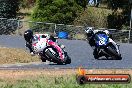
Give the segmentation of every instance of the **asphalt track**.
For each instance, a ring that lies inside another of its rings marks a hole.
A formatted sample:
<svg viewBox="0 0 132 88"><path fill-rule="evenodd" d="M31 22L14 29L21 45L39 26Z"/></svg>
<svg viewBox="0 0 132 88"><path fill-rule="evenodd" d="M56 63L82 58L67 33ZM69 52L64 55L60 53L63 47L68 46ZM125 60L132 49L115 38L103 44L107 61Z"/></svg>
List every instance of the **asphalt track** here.
<svg viewBox="0 0 132 88"><path fill-rule="evenodd" d="M72 63L71 64L63 65L57 65L53 63L41 63L43 62L30 63L10 64L0 65L0 69L30 69L35 68L35 69L52 68L78 68L79 66L83 66L85 68L91 69L90 68L96 69L100 68L101 69L106 69L104 68L111 69L116 69L114 68L121 69L127 69L125 68L131 69L132 67L132 44L125 43L121 43L120 45L120 49L123 59L121 60L110 60L102 59L98 60L94 59L93 55L92 54L93 50L92 49L86 41L80 40L72 40L60 39L62 40L58 40L58 42L65 45L66 46L66 50L71 58L72 59ZM2 47L19 48L24 48L25 50L25 45L24 47L25 42L22 36L16 36L4 35L0 35L0 46Z"/></svg>

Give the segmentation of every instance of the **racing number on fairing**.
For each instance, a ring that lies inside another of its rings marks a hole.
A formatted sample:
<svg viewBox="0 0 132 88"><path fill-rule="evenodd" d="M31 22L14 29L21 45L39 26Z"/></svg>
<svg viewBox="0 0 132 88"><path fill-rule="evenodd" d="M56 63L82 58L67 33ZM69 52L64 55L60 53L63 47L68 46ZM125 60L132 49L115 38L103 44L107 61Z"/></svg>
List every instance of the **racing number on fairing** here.
<svg viewBox="0 0 132 88"><path fill-rule="evenodd" d="M100 41L99 39L99 45L104 45L105 43L105 38L101 37L99 37Z"/></svg>

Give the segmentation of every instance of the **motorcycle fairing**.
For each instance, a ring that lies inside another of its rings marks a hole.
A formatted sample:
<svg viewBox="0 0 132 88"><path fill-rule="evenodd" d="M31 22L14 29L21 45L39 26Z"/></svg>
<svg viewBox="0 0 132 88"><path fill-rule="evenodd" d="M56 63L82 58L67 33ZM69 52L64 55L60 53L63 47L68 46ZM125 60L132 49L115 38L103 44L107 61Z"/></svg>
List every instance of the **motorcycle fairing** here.
<svg viewBox="0 0 132 88"><path fill-rule="evenodd" d="M108 39L109 39L107 35L104 33L100 34L96 34L95 37L95 42L98 48L98 46L103 46L108 44Z"/></svg>
<svg viewBox="0 0 132 88"><path fill-rule="evenodd" d="M58 52L61 60L64 60L63 52L60 46L57 46L59 45L54 42L50 40L48 44L52 46L57 49Z"/></svg>
<svg viewBox="0 0 132 88"><path fill-rule="evenodd" d="M46 38L42 38L42 36L34 36L33 39L32 43L32 47L35 53L37 53L43 51L43 50L46 46L46 43L47 39Z"/></svg>

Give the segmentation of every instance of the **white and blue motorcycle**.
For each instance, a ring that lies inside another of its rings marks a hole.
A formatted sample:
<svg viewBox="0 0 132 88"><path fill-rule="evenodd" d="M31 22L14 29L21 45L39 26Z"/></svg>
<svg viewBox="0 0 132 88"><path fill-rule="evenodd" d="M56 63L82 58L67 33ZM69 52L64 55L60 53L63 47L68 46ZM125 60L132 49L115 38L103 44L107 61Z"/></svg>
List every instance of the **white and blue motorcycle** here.
<svg viewBox="0 0 132 88"><path fill-rule="evenodd" d="M95 59L99 59L99 57L105 56L107 59L112 58L112 59L121 60L122 59L119 48L119 45L115 43L112 42L114 41L110 38L109 37L105 32L97 32L96 34L95 32L93 39L95 46L94 53L93 54Z"/></svg>

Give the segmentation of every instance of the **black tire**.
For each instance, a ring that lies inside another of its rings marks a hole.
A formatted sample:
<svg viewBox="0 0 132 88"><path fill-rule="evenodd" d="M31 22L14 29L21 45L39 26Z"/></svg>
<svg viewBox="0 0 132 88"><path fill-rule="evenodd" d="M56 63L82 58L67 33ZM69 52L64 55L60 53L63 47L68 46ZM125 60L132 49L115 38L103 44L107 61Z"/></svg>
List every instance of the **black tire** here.
<svg viewBox="0 0 132 88"><path fill-rule="evenodd" d="M98 53L97 48L96 48L93 53L93 55L95 59L99 59L99 57Z"/></svg>
<svg viewBox="0 0 132 88"><path fill-rule="evenodd" d="M58 62L56 57L52 55L51 51L49 49L45 52L45 56L49 59L48 60L53 62L56 63ZM52 60L51 61L51 59L52 59Z"/></svg>
<svg viewBox="0 0 132 88"><path fill-rule="evenodd" d="M71 59L68 55L67 58L65 62L65 64L70 64L71 63Z"/></svg>
<svg viewBox="0 0 132 88"><path fill-rule="evenodd" d="M65 63L61 62L56 62L58 66L59 65L63 65Z"/></svg>
<svg viewBox="0 0 132 88"><path fill-rule="evenodd" d="M122 58L120 53L119 55L117 51L116 53L116 51L113 47L109 46L107 48L107 52L112 56L116 58L117 60L121 60Z"/></svg>
<svg viewBox="0 0 132 88"><path fill-rule="evenodd" d="M122 57L120 53L117 58L118 60L122 60Z"/></svg>
<svg viewBox="0 0 132 88"><path fill-rule="evenodd" d="M107 55L103 55L107 58L105 59L109 59L109 56Z"/></svg>
<svg viewBox="0 0 132 88"><path fill-rule="evenodd" d="M40 53L39 54L39 60L40 58L42 62L46 62L46 56L44 54Z"/></svg>
<svg viewBox="0 0 132 88"><path fill-rule="evenodd" d="M46 59L44 57L40 57L40 58L42 62L46 62Z"/></svg>
<svg viewBox="0 0 132 88"><path fill-rule="evenodd" d="M63 63L60 59L53 55L49 49L47 48L48 49L45 53L45 54L49 61L56 63L59 65L62 65ZM53 50L57 53L54 49ZM49 48L51 48L50 46Z"/></svg>
<svg viewBox="0 0 132 88"><path fill-rule="evenodd" d="M96 54L94 54L94 58L97 59L99 59L99 56Z"/></svg>

